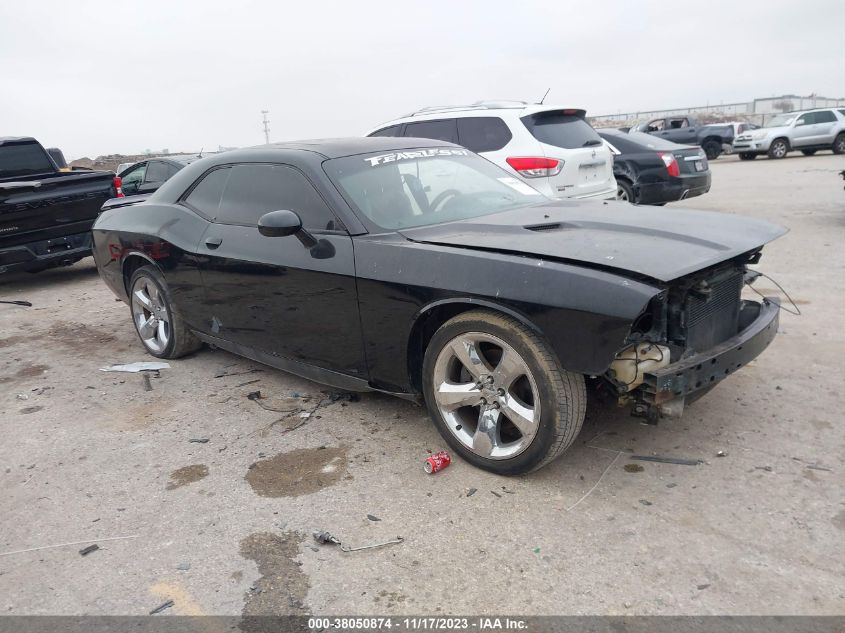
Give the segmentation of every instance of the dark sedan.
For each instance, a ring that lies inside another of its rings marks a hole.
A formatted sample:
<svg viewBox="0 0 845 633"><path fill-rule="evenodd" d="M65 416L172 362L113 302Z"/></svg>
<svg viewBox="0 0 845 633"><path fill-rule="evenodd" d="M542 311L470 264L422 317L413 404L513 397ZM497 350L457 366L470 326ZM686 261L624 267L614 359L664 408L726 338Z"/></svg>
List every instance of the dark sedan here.
<svg viewBox="0 0 845 633"><path fill-rule="evenodd" d="M677 144L651 135L638 132L625 133L617 130L601 129L597 132L609 145L614 155L614 173L618 187L618 198L638 204L655 204L659 205L708 193L711 185L711 174L706 156L701 148Z"/></svg>
<svg viewBox="0 0 845 633"><path fill-rule="evenodd" d="M170 156L153 158L135 163L117 174L121 179L123 195L128 196L153 193L164 183L186 166L202 158L201 154Z"/></svg>
<svg viewBox="0 0 845 633"><path fill-rule="evenodd" d="M144 349L159 358L176 358L198 349L203 342L338 388L386 392L413 400L422 396L437 427L452 449L475 465L502 474L522 473L546 465L573 443L584 420L588 379L605 385L637 414L654 421L662 414L679 414L685 403L756 357L771 341L777 329L777 303L740 300L747 265L758 261L764 244L784 233L780 227L740 216L681 210L665 211L615 202L552 201L471 151L439 141L386 137L302 142L229 152L187 165L143 203L104 210L93 229L97 266L104 281L126 303Z"/></svg>

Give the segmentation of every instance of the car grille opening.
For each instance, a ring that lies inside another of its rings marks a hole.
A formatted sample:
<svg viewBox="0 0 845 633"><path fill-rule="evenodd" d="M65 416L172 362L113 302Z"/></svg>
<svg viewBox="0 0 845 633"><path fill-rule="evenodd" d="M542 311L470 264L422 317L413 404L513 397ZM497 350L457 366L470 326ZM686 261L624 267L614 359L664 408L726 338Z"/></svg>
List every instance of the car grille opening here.
<svg viewBox="0 0 845 633"><path fill-rule="evenodd" d="M729 271L731 272L707 280L710 288L710 296L702 297L692 292L688 295L685 306L686 320L686 334L687 346L697 351L706 350L735 335L738 331L743 275L742 271Z"/></svg>

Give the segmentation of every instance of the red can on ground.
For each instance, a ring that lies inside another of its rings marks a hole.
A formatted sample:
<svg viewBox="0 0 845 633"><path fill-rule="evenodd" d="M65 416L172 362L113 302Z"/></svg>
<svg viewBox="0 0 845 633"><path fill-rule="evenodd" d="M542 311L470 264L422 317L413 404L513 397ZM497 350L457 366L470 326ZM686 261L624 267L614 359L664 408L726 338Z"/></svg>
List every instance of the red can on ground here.
<svg viewBox="0 0 845 633"><path fill-rule="evenodd" d="M449 455L446 451L441 451L428 457L424 464L424 469L428 474L432 474L446 468L451 463L451 459Z"/></svg>

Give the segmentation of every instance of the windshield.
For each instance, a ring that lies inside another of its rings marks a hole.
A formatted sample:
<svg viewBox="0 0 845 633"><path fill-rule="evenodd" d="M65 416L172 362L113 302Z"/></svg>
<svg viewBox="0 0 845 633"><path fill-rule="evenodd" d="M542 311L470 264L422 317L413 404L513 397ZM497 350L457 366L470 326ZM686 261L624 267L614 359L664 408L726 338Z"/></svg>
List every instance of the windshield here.
<svg viewBox="0 0 845 633"><path fill-rule="evenodd" d="M379 227L394 230L465 219L544 202L546 198L533 188L486 160L465 149L455 148L427 148L410 150L399 150L384 154L368 154L328 160L323 167L350 205Z"/></svg>
<svg viewBox="0 0 845 633"><path fill-rule="evenodd" d="M765 124L765 127L773 127L786 126L792 123L796 116L795 114L781 114L775 116Z"/></svg>

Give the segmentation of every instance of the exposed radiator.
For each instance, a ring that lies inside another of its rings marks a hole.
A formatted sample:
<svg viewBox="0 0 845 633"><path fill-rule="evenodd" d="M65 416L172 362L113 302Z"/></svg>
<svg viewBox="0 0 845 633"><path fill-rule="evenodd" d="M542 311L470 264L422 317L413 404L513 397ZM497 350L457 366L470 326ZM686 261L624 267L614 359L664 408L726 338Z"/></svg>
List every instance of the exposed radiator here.
<svg viewBox="0 0 845 633"><path fill-rule="evenodd" d="M707 281L711 289L709 296L705 298L692 293L688 296L685 307L686 317L686 330L687 346L697 351L703 351L735 335L738 331L740 300L744 280L742 271L732 271L727 274L720 275Z"/></svg>

